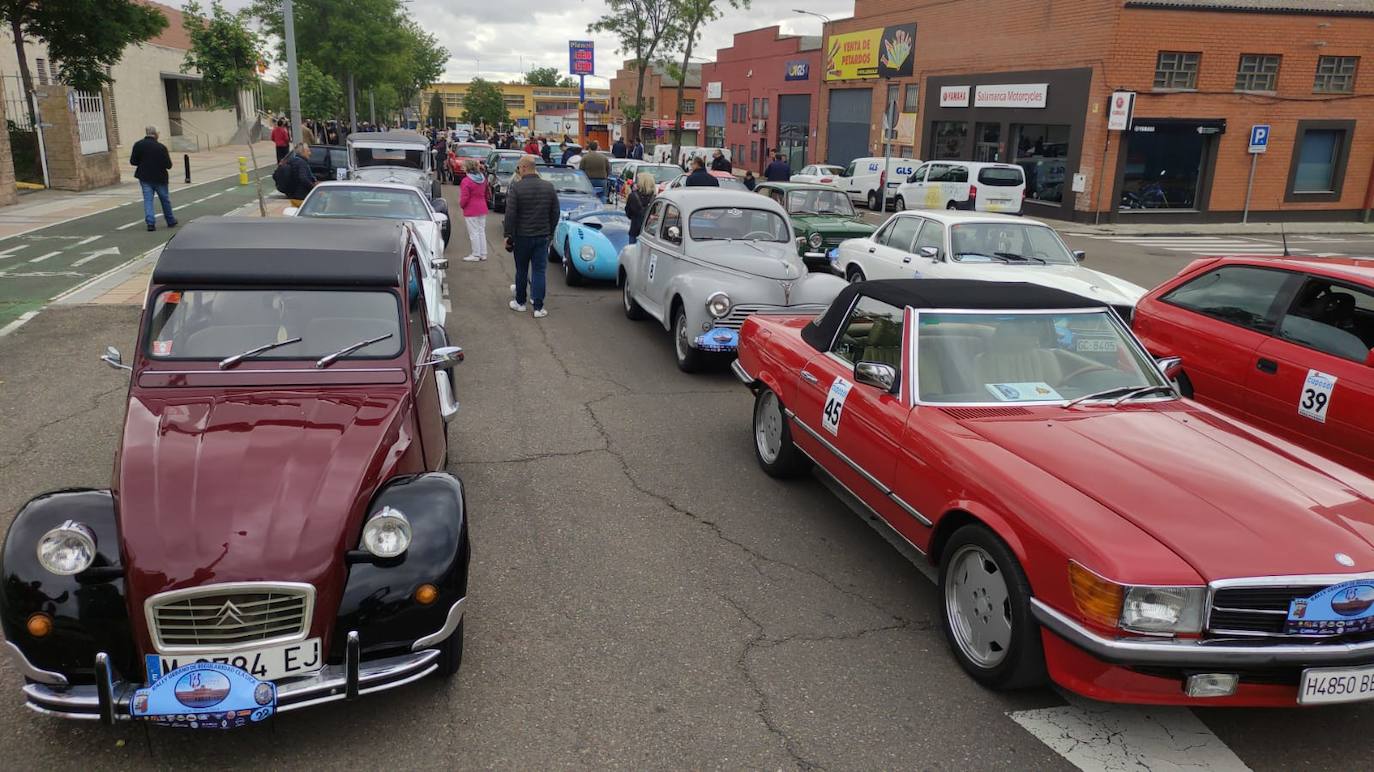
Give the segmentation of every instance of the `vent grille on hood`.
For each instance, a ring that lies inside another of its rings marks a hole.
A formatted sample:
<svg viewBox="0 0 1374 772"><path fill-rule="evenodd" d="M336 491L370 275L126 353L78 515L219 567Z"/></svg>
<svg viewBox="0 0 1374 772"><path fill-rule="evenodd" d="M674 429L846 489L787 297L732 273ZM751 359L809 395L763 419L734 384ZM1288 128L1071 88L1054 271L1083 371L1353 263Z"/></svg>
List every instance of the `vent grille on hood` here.
<svg viewBox="0 0 1374 772"><path fill-rule="evenodd" d="M1020 407L971 407L967 408L943 408L943 412L958 420L970 420L986 418L1014 417L1031 415L1031 411Z"/></svg>

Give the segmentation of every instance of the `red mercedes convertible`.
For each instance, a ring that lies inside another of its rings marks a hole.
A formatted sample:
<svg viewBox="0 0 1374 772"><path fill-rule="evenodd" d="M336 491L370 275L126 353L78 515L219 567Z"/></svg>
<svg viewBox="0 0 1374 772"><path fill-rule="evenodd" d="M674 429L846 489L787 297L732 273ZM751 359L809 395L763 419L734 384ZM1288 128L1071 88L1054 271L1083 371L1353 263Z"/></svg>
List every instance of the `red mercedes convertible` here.
<svg viewBox="0 0 1374 772"><path fill-rule="evenodd" d="M1374 482L1328 465L1307 451L1178 397L1169 382L1175 362L1153 360L1114 311L1088 299L1030 284L905 279L850 285L818 319L751 316L742 329L735 374L756 393L753 423L756 456L764 471L780 478L818 467L841 497L871 512L921 554L918 565L938 577L944 630L955 658L972 677L993 689L1033 686L1049 678L1072 691L1101 700L1137 703L1276 706L1374 699Z"/></svg>

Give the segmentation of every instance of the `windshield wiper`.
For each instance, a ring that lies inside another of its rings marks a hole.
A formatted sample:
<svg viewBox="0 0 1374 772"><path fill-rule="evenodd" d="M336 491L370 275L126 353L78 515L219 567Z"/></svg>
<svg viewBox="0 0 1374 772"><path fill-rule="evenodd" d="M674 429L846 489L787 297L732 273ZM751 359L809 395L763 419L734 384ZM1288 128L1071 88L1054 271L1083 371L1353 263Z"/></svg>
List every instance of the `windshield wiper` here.
<svg viewBox="0 0 1374 772"><path fill-rule="evenodd" d="M1011 260L1001 253L996 253L991 255L975 252L959 252L954 255L956 260L965 256L972 256L998 259L1005 263L1011 262Z"/></svg>
<svg viewBox="0 0 1374 772"><path fill-rule="evenodd" d="M1120 386L1107 389L1079 397L1066 402L1063 407L1068 408L1089 400L1103 399L1123 392L1127 392L1127 396L1143 387L1133 386ZM1158 387L1150 386L1145 388L1153 389Z"/></svg>
<svg viewBox="0 0 1374 772"><path fill-rule="evenodd" d="M295 337L287 340L266 344L220 360L218 364L219 369L227 369L237 364L245 359L273 349L301 341L301 337Z"/></svg>
<svg viewBox="0 0 1374 772"><path fill-rule="evenodd" d="M1001 257L1011 260L1015 260L1025 262L1033 260L1043 264L1048 264L1044 259L1034 256L1026 256L1014 253L1004 252L996 252L995 255Z"/></svg>
<svg viewBox="0 0 1374 772"><path fill-rule="evenodd" d="M367 346L393 337L393 333L388 333L371 339L360 341L319 359L315 364L316 369L323 369L339 359L357 350Z"/></svg>
<svg viewBox="0 0 1374 772"><path fill-rule="evenodd" d="M1124 395L1116 400L1112 404L1113 407L1117 406L1126 401L1144 396L1156 392L1167 392L1171 396L1177 395L1173 386L1167 385L1152 385L1138 388Z"/></svg>

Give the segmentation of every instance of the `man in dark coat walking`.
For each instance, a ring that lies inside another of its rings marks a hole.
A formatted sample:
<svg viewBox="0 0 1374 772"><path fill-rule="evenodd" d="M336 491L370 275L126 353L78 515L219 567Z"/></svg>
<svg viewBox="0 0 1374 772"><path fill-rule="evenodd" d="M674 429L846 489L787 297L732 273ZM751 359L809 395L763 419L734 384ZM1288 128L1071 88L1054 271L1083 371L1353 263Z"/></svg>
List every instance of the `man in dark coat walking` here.
<svg viewBox="0 0 1374 772"><path fill-rule="evenodd" d="M790 165L786 162L781 153L775 153L773 161L768 164L764 171L764 176L768 181L785 182L789 180L791 175Z"/></svg>
<svg viewBox="0 0 1374 772"><path fill-rule="evenodd" d="M684 182L684 186L689 187L701 186L706 187L720 187L719 181L706 170L704 161L700 156L693 157L691 162L692 170Z"/></svg>
<svg viewBox="0 0 1374 772"><path fill-rule="evenodd" d="M134 144L129 163L135 167L135 176L140 182L144 206L145 221L148 231L156 231L156 218L153 206L153 197L155 193L160 202L167 227L175 227L177 223L170 201L168 188L169 180L168 171L173 165L168 149L158 141L158 128L148 125L145 130L145 137Z"/></svg>
<svg viewBox="0 0 1374 772"><path fill-rule="evenodd" d="M617 137L611 148L613 158L627 158L627 149L626 144L622 138Z"/></svg>

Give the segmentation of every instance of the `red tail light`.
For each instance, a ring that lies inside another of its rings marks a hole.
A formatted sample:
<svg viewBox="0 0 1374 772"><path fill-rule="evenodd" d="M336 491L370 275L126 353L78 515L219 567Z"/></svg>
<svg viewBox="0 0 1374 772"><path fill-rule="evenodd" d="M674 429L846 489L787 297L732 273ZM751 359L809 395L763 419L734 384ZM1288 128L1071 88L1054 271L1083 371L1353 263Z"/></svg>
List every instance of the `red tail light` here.
<svg viewBox="0 0 1374 772"><path fill-rule="evenodd" d="M880 173L879 186L881 188L885 187L886 173L885 171Z"/></svg>
<svg viewBox="0 0 1374 772"><path fill-rule="evenodd" d="M829 183L833 181L833 178L829 177L824 177L819 180L820 183Z"/></svg>

